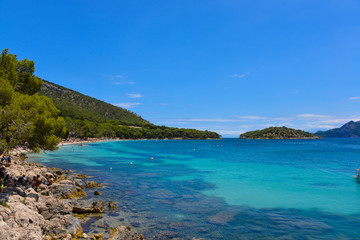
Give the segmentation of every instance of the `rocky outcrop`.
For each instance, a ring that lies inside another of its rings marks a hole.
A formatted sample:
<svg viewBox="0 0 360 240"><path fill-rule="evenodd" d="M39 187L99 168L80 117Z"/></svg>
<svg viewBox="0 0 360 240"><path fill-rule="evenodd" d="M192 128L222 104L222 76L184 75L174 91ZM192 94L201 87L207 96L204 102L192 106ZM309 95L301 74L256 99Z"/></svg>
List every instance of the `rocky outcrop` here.
<svg viewBox="0 0 360 240"><path fill-rule="evenodd" d="M24 175L29 178L39 174L42 179L51 176L55 177L60 176L64 179L50 186L42 184L35 189L31 188L25 189L24 186L10 187L5 187L0 195L0 201L2 204L0 207L0 240L10 240L21 239L28 240L47 239L51 240L60 239L72 239L82 234L82 229L79 220L73 216L71 204L66 203L63 199L81 196L85 196L84 187L80 178L75 178L70 175L68 180L64 171L57 169L48 169L39 164L27 163L26 161L15 158L10 166L6 168L7 173L17 178L22 175Z"/></svg>
<svg viewBox="0 0 360 240"><path fill-rule="evenodd" d="M83 233L79 219L72 214L98 214L104 212L105 203L101 200L98 201L78 200L86 195L84 189L85 187L81 179L81 175L56 168L47 168L39 164L27 162L18 158L14 158L13 162L6 169L8 174L17 178L24 175L29 179L38 175L43 179L50 177L54 178L56 182L49 186L42 184L33 189L18 185L11 187L5 187L0 194L0 240L61 240L59 239L70 240L80 238L89 239L87 235ZM119 227L113 231L112 239L145 239L139 234L130 232L130 228ZM91 181L87 181L88 188L101 187L97 182ZM102 234L94 234L91 239L103 239ZM117 208L111 201L108 206L110 210Z"/></svg>

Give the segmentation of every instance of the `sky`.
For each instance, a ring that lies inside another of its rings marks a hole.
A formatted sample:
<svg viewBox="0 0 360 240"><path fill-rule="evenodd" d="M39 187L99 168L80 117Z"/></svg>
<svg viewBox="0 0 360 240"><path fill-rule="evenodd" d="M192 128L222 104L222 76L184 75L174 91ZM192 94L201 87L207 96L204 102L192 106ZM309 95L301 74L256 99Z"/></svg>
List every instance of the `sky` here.
<svg viewBox="0 0 360 240"><path fill-rule="evenodd" d="M224 137L238 137L240 133L272 126L285 126L312 132L338 127L351 120L360 120L360 0L201 0L126 1L114 0L31 1L20 0L14 1L0 0L2 24L0 35L0 49L9 48L9 52L17 55L20 60L26 58L35 61L36 75L44 79L129 110L158 125L216 131Z"/></svg>

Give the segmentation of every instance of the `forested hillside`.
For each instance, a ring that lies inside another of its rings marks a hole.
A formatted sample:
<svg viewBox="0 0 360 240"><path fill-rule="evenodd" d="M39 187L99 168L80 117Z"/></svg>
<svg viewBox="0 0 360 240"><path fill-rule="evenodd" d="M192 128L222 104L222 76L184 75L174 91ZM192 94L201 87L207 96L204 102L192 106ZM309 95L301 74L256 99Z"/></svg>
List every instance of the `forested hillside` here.
<svg viewBox="0 0 360 240"><path fill-rule="evenodd" d="M247 132L240 135L240 138L253 139L317 139L322 138L308 132L303 131L285 127L270 127L260 130Z"/></svg>
<svg viewBox="0 0 360 240"><path fill-rule="evenodd" d="M158 126L150 123L134 113L124 109L85 95L67 88L55 84L44 80L39 94L46 96L52 99L55 105L60 111L60 116L65 117L68 137L85 138L96 138L105 137L112 138L116 137L124 139L171 139L176 138L195 139L218 138L221 136L215 132L205 131L201 131L194 129L182 129L163 126Z"/></svg>
<svg viewBox="0 0 360 240"><path fill-rule="evenodd" d="M125 109L121 108L91 97L85 95L75 91L47 81L43 80L43 84L40 90L39 94L49 97L53 100L54 103L61 112L61 116L68 117L75 119L92 121L97 122L107 122L111 120L122 121L124 124L137 125L135 126L149 123L143 119L139 116Z"/></svg>

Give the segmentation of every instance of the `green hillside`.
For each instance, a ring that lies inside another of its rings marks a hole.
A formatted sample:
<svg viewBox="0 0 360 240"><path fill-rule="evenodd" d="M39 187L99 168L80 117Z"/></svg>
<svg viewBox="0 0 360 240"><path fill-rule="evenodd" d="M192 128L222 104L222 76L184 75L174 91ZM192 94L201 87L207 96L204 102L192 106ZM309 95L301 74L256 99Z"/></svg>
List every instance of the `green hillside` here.
<svg viewBox="0 0 360 240"><path fill-rule="evenodd" d="M265 129L255 131L251 131L244 133L240 135L240 138L249 139L317 139L322 138L308 132L303 131L285 127L270 127Z"/></svg>
<svg viewBox="0 0 360 240"><path fill-rule="evenodd" d="M65 117L69 117L73 119L85 120L89 121L100 122L107 122L111 120L123 121L123 124L140 125L144 124L149 123L136 114L124 109L85 95L75 91L55 84L47 81L43 80L43 84L40 90L39 95L43 95L51 98L56 106L61 112L60 115Z"/></svg>
<svg viewBox="0 0 360 240"><path fill-rule="evenodd" d="M124 109L85 95L67 88L55 84L44 80L39 94L52 98L55 106L60 110L60 116L64 117L68 131L67 136L78 138L94 138L107 137L112 138L116 137L124 139L172 139L176 138L193 139L221 138L221 136L214 132L206 131L202 131L194 129L184 129L153 125L136 114Z"/></svg>

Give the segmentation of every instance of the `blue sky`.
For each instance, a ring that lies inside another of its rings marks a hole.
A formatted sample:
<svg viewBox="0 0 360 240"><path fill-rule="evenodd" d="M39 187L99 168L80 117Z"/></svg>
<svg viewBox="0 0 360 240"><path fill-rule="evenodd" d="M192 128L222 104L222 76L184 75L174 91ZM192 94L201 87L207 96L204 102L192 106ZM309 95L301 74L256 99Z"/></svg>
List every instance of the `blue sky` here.
<svg viewBox="0 0 360 240"><path fill-rule="evenodd" d="M2 23L0 35L0 45L2 49L7 48L21 59L26 58L36 61L36 75L45 79L110 103L127 108L153 123L168 126L214 130L226 137L236 137L242 132L272 126L285 126L312 131L340 126L350 120L360 120L360 0L313 0L203 1L91 1L10 1L0 0Z"/></svg>

